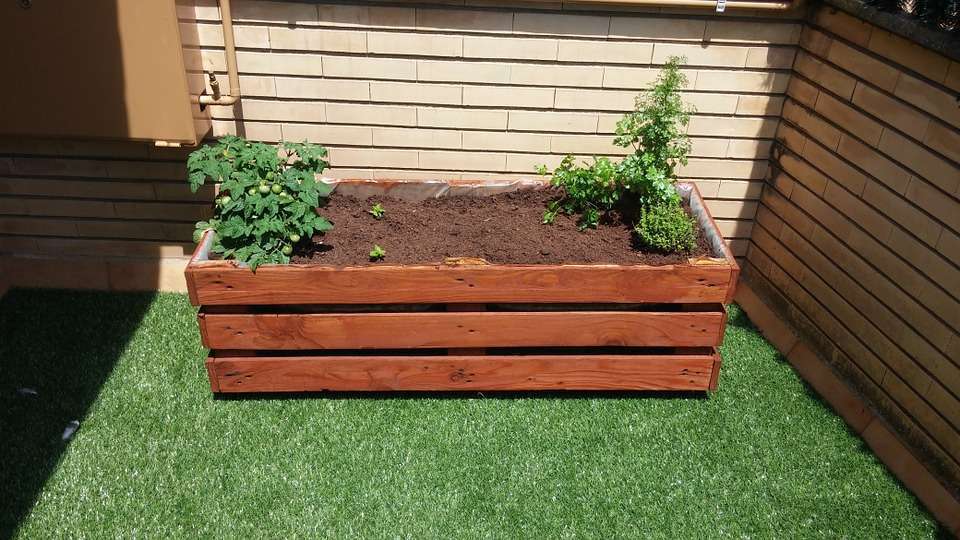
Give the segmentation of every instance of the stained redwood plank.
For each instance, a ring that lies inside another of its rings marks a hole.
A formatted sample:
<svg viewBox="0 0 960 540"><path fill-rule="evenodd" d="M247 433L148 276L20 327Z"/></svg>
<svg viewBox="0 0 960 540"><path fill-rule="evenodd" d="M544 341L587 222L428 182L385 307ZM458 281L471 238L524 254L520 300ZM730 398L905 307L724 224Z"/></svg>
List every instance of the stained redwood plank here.
<svg viewBox="0 0 960 540"><path fill-rule="evenodd" d="M740 268L725 242L719 242L719 257L691 260L686 264L660 266L599 264L587 265L484 265L450 266L439 263L407 266L387 266L335 267L320 265L264 265L255 273L227 261L210 261L208 257L212 236L208 230L185 271L193 305L344 304L421 303L488 303L511 302L560 303L592 302L602 303L730 303ZM709 235L721 237L713 218L707 213L706 227ZM691 201L703 205L697 185L685 186L691 189Z"/></svg>
<svg viewBox="0 0 960 540"><path fill-rule="evenodd" d="M730 279L726 287L726 295L722 303L726 305L732 302L734 296L740 273L740 268L735 258L726 241L720 232L713 215L707 210L701 194L697 185L694 183L688 185L692 188L691 201L697 200L704 208L707 224L705 228L709 233L718 236L721 240L722 256L731 270Z"/></svg>
<svg viewBox="0 0 960 540"><path fill-rule="evenodd" d="M718 351L714 356L713 368L708 388L711 391L716 391L718 388L720 371L722 364L722 360L721 356Z"/></svg>
<svg viewBox="0 0 960 540"><path fill-rule="evenodd" d="M199 319L205 346L214 349L302 350L307 349L417 348L455 348L581 346L703 347L719 345L722 339L724 311L689 312L559 311L555 312L449 312L310 314L202 314Z"/></svg>
<svg viewBox="0 0 960 540"><path fill-rule="evenodd" d="M448 347L447 354L452 356L473 355L485 355L487 351L485 347L464 347L458 346L456 347ZM447 304L445 309L449 312L480 312L487 311L487 304Z"/></svg>
<svg viewBox="0 0 960 540"><path fill-rule="evenodd" d="M195 289L193 301L198 305L257 304L458 303L536 302L541 303L591 302L638 303L724 302L728 296L733 270L726 261L708 260L699 264L658 266L582 265L381 266L340 268L315 265L272 265L260 267L255 273L227 262L196 263L188 267L188 281Z"/></svg>
<svg viewBox="0 0 960 540"><path fill-rule="evenodd" d="M212 392L216 393L220 393L219 381L219 377L217 376L215 367L216 361L213 357L208 357L205 363L205 367L207 372L210 385Z"/></svg>
<svg viewBox="0 0 960 540"><path fill-rule="evenodd" d="M736 288L738 283L741 270L734 260L731 273L730 282L727 288L727 292L726 297L723 302L726 305L732 302L736 292Z"/></svg>
<svg viewBox="0 0 960 540"><path fill-rule="evenodd" d="M633 356L610 355L564 356L440 356L408 357L404 356L336 357L213 357L213 368L220 392L377 391L399 390L426 391L626 390L708 390L715 360L712 354L697 355Z"/></svg>

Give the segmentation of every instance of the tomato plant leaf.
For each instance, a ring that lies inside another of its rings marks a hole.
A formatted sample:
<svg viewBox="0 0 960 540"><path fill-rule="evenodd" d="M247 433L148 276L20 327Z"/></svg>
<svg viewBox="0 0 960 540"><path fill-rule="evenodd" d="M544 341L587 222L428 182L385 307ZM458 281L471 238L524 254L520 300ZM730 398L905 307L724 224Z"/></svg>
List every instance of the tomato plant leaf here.
<svg viewBox="0 0 960 540"><path fill-rule="evenodd" d="M281 143L279 147L232 136L224 136L214 144L197 149L187 157L188 181L194 193L207 182L219 183L220 187L213 218L196 223L194 238L196 242L207 228L215 229L216 234L213 250L228 259L234 259L247 264L254 270L262 264L289 263L292 248L287 240L293 235L312 234L332 229L332 224L317 214L321 199L329 194L333 187L315 179L329 165L324 159L328 152L321 146L308 143Z"/></svg>

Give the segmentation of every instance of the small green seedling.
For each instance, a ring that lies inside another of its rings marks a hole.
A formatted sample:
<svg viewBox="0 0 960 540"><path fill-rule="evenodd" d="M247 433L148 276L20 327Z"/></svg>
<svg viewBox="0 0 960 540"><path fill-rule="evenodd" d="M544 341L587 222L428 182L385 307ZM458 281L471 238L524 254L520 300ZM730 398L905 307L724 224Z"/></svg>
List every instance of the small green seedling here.
<svg viewBox="0 0 960 540"><path fill-rule="evenodd" d="M384 207L379 203L375 203L368 212L376 219L382 219L385 215L386 211Z"/></svg>
<svg viewBox="0 0 960 540"><path fill-rule="evenodd" d="M384 259L386 255L386 250L380 246L375 244L369 254L370 260L375 261L380 261Z"/></svg>

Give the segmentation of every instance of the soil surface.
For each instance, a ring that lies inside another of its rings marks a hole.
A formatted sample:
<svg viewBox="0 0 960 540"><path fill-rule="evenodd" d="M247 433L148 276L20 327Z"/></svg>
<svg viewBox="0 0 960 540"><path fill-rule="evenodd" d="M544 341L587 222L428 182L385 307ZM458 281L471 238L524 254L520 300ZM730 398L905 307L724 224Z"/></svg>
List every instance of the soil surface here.
<svg viewBox="0 0 960 540"><path fill-rule="evenodd" d="M526 190L489 196L475 197L462 196L444 197L415 202L379 197L364 200L333 194L319 213L334 224L334 230L314 237L312 244L298 248L292 262L348 266L376 264L400 264L437 263L448 257L482 258L491 263L506 264L614 263L659 265L685 263L690 256L708 255L710 251L702 230L697 227L698 247L693 254L664 254L638 252L632 232L632 217L630 211L614 211L605 216L598 228L580 232L576 225L576 216L559 215L552 225L541 224L546 204L558 195L553 190ZM375 243L387 252L382 262L370 262L369 254ZM387 210L383 219L375 219L368 211L377 202Z"/></svg>

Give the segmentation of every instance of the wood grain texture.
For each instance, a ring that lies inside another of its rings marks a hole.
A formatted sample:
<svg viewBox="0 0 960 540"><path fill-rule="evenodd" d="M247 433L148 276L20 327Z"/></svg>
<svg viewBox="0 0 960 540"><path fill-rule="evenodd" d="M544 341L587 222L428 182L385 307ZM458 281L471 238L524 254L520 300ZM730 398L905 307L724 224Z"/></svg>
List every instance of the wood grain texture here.
<svg viewBox="0 0 960 540"><path fill-rule="evenodd" d="M487 311L488 307L487 304L447 304L445 309L449 312L480 312ZM467 347L457 346L455 347L448 347L447 354L452 356L471 355L486 355L487 349L483 347Z"/></svg>
<svg viewBox="0 0 960 540"><path fill-rule="evenodd" d="M297 314L201 314L199 320L205 347L215 349L284 350L398 348L458 348L580 346L703 347L719 345L722 339L724 311L693 312L561 311L557 312L449 312Z"/></svg>
<svg viewBox="0 0 960 540"><path fill-rule="evenodd" d="M456 391L599 390L709 390L715 363L715 353L694 355L632 356L621 355L553 356L453 356L267 357L212 357L212 364L220 392L379 391Z"/></svg>
<svg viewBox="0 0 960 540"><path fill-rule="evenodd" d="M216 373L215 364L215 359L209 356L205 362L205 366L207 373L212 393L220 393L219 378Z"/></svg>
<svg viewBox="0 0 960 540"><path fill-rule="evenodd" d="M569 303L585 302L606 303L729 303L740 270L727 244L720 241L718 257L691 258L686 264L657 266L604 264L528 265L471 264L461 265L430 263L421 265L337 267L312 264L300 265L263 265L255 273L230 261L209 261L208 255L213 233L207 231L185 271L193 305L348 304L430 303L496 303L500 302ZM702 207L702 198L696 185L682 184L684 189L690 188L690 199ZM708 212L705 227L710 235L721 237L716 224Z"/></svg>
<svg viewBox="0 0 960 540"><path fill-rule="evenodd" d="M728 298L733 268L728 261L712 259L699 264L658 266L580 265L388 266L339 268L315 265L263 265L255 273L227 262L192 263L187 267L188 282L195 290L191 297L196 305L269 304L458 303L536 302L541 303L587 302L646 303L724 302Z"/></svg>
<svg viewBox="0 0 960 540"><path fill-rule="evenodd" d="M713 367L708 388L711 391L715 391L718 389L719 381L720 370L722 365L722 359L719 353L717 353L714 358Z"/></svg>
<svg viewBox="0 0 960 540"><path fill-rule="evenodd" d="M731 250L727 241L723 241L721 244L723 258L731 269L729 282L726 288L726 296L722 302L724 305L731 303L735 294L736 286L739 280L740 268ZM716 235L721 237L719 228L712 214L704 207L707 224L706 229ZM695 183L690 185L692 189L691 200L699 201L700 204L704 204L702 195L698 187Z"/></svg>

